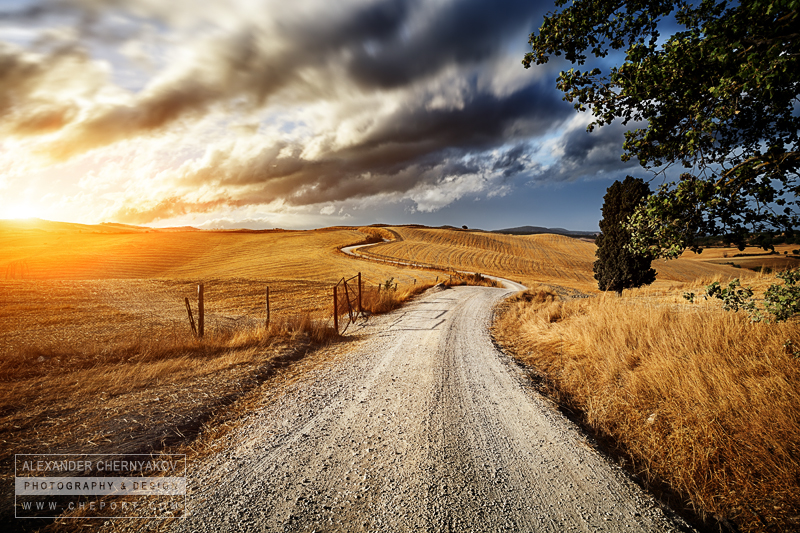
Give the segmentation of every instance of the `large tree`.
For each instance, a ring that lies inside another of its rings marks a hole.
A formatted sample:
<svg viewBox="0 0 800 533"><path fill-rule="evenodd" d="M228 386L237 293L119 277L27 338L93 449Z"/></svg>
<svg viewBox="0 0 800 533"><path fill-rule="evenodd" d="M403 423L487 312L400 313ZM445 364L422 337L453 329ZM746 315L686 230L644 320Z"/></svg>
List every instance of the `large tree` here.
<svg viewBox="0 0 800 533"><path fill-rule="evenodd" d="M655 270L650 268L651 260L649 256L637 254L627 249L631 234L624 225L625 221L650 194L650 187L641 179L627 176L623 182L616 181L607 189L602 210L603 219L599 222L601 233L596 239L597 249L596 254L598 259L594 264L594 276L598 281L599 290L611 290L621 294L624 289L633 288L652 283L656 276Z"/></svg>
<svg viewBox="0 0 800 533"><path fill-rule="evenodd" d="M666 175L670 166L679 165L685 169L676 183L666 180L629 221L635 248L657 256L676 257L686 246L699 251L696 239L704 235L725 235L729 241L742 246L750 232L773 229L790 230L800 224L800 148L797 135L800 130L800 21L798 0L777 0L732 2L707 0L697 2L580 0L556 0L560 12L547 14L538 33L530 36L531 51L523 59L524 66L546 63L551 55L560 56L579 66L591 62L583 71L575 68L560 73L557 86L579 111L591 110L595 118L589 130L621 118L623 124L633 123L623 143L623 161L635 157L644 168ZM661 29L677 26L666 39ZM611 63L618 64L604 72L599 66Z"/></svg>

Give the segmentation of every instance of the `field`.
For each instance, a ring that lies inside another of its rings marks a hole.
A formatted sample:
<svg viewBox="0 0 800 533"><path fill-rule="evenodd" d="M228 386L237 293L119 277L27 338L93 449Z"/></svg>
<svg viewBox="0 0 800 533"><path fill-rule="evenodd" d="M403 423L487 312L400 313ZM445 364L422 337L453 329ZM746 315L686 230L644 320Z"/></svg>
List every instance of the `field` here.
<svg viewBox="0 0 800 533"><path fill-rule="evenodd" d="M609 447L639 480L671 502L672 507L699 516L707 527L745 531L797 531L800 527L800 427L796 412L800 401L800 331L797 320L780 324L752 323L744 312L723 312L718 300L701 300L692 304L681 296L685 290L700 294L711 278L675 286L670 292L649 288L586 299L562 298L546 287L536 288L509 300L502 309L493 333L502 346L530 368L533 379L567 411L574 415ZM776 280L770 276L751 276L746 283L759 293Z"/></svg>
<svg viewBox="0 0 800 533"><path fill-rule="evenodd" d="M792 253L800 249L800 244L789 245L784 244L775 246L774 252L769 252L759 248L748 247L740 251L735 248L709 248L702 252L701 256L703 260L716 264L733 265L738 268L766 270L776 271L800 267L800 254Z"/></svg>
<svg viewBox="0 0 800 533"><path fill-rule="evenodd" d="M409 261L415 261L454 269L500 276L518 281L529 286L540 283L563 285L589 292L597 292L592 268L595 257L595 244L572 238L550 234L523 236L506 235L464 230L414 227L396 227L392 230L401 237L395 241L379 244L369 248L368 254ZM705 252L701 256L687 251L679 260L653 262L658 274L655 287L668 287L676 282L686 282L701 277L738 277L752 275L728 265L714 264L706 260L711 254Z"/></svg>
<svg viewBox="0 0 800 533"><path fill-rule="evenodd" d="M167 450L203 442L202 435L221 436L235 411L276 380L285 380L310 365L325 365L315 348L333 342L331 287L340 279L361 272L365 283L365 303L375 312L389 310L447 275L449 269L501 276L565 296L598 294L592 272L594 244L556 235L512 236L460 230L417 227L345 227L308 231L211 232L182 228L159 230L113 224L90 226L40 221L0 221L0 463L7 481L13 453L82 452L117 453ZM539 308L557 304L553 298L540 303L517 299L500 324L506 333L496 333L510 351L537 369L564 403L582 411L596 430L618 440L649 483L675 485L679 501L726 516L743 525L730 503L719 503L719 484L698 492L669 477L670 463L642 462L639 455L658 457L651 449L635 450L641 441L625 437L656 426L625 425L627 433L615 432L620 419L605 420L598 411L636 420L657 411L659 424L699 424L702 429L724 415L747 420L747 407L724 399L717 392L726 387L740 398L759 399L759 416L780 421L791 398L774 402L768 412L763 397L784 398L783 382L796 385L796 364L779 354L783 336L800 345L795 330L780 330L767 340L774 370L751 358L745 367L731 367L710 390L715 403L709 406L688 395L684 405L700 405L709 418L673 421L651 388L645 388L647 401L634 412L626 383L638 382L644 364L607 362L626 346L639 346L630 331L614 341L602 333L616 325L645 323L660 331L676 315L696 318L695 333L714 330L712 351L725 355L725 345L757 350L739 338L751 334L742 323L706 322L720 313L699 305L690 308L680 295L685 289L700 293L704 284L740 276L764 289L769 279L754 272L721 263L764 258L751 255L733 258L734 250L711 249L698 256L687 252L680 260L655 263L659 278L651 288L628 292L623 300L596 298L561 302L558 318L541 323ZM201 281L205 286L206 338L200 343L190 333L184 298L195 304L196 287ZM659 352L654 366L679 384L686 361L695 361L686 341L676 352ZM761 442L798 442L783 438L792 421L731 434ZM429 268L416 269L348 257L338 249L363 242L382 242L360 253L368 257L426 264ZM762 397L736 386L735 376L752 374ZM659 450L679 450L666 433L654 441ZM717 364L715 356L707 355L694 366L707 370ZM265 325L265 288L270 287L270 325ZM594 382L604 384L593 392L607 402L583 394ZM376 288L390 281L397 291L377 293ZM757 484L748 495L763 494L770 486ZM790 511L791 498L771 501ZM581 385L572 388L558 380L562 375ZM685 433L690 448L702 437ZM697 462L693 472L718 464ZM574 358L553 361L557 339L559 356ZM597 374L598 365L612 370L610 374ZM668 367L669 360L683 362L680 368ZM713 449L732 449L728 440ZM339 342L337 350L347 350L347 342ZM624 361L647 359L644 353ZM658 374L655 382L671 383ZM795 260L773 255L768 259ZM2 494L6 503L13 491Z"/></svg>

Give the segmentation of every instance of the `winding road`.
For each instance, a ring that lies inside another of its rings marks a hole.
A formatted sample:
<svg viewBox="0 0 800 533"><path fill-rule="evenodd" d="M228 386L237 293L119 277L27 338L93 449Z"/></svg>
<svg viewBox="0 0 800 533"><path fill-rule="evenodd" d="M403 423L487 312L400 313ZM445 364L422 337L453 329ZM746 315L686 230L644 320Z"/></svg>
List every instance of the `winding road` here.
<svg viewBox="0 0 800 533"><path fill-rule="evenodd" d="M189 468L188 518L161 525L176 531L451 531L455 532L536 531L689 531L689 527L664 511L620 470L594 449L581 432L528 386L522 370L496 349L488 333L494 305L513 290L508 288L457 287L443 290L433 289L398 311L372 319L352 332L359 339L324 368L309 372L277 394L270 406L253 412L229 438L223 451Z"/></svg>

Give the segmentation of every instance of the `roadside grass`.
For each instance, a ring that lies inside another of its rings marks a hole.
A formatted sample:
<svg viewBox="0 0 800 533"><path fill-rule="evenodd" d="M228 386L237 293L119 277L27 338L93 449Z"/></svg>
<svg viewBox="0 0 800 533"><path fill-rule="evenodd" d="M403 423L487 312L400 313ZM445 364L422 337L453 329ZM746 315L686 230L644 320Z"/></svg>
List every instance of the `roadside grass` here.
<svg viewBox="0 0 800 533"><path fill-rule="evenodd" d="M84 340L79 345L30 347L15 355L7 354L0 361L0 435L3 445L0 449L0 460L5 459L13 446L35 437L36 448L97 446L90 435L103 434L101 441L112 445L120 453L158 449L159 435L173 426L192 425L192 418L200 418L245 390L279 362L334 342L338 337L326 319L306 313L272 322L269 327L259 326L215 331L200 340L186 334L177 335L171 330L114 346ZM117 416L97 416L98 400L106 407L113 404L117 406L115 414L150 420L148 409L169 410L169 416L150 425L131 422L123 429ZM82 430L65 440L65 427ZM25 429L49 428L35 435L27 434ZM144 402L132 401L142 395L155 398Z"/></svg>
<svg viewBox="0 0 800 533"><path fill-rule="evenodd" d="M477 286L496 287L500 286L497 282L478 273L470 274L457 274L452 279L448 278L440 282L427 281L405 286L398 290L391 288L391 283L379 290L375 287L368 288L362 296L362 308L370 314L380 314L389 312L400 307L418 295L435 286L447 287L468 285Z"/></svg>
<svg viewBox="0 0 800 533"><path fill-rule="evenodd" d="M534 289L515 295L504 304L494 328L494 336L510 353L539 373L549 393L600 436L613 443L630 463L630 468L646 485L672 495L672 506L689 510L705 520L744 531L784 531L800 529L800 331L797 321L771 325L751 322L745 313L723 312L714 300L698 305L673 303L662 293L649 298L634 290L621 298L611 295L565 301L548 290Z"/></svg>

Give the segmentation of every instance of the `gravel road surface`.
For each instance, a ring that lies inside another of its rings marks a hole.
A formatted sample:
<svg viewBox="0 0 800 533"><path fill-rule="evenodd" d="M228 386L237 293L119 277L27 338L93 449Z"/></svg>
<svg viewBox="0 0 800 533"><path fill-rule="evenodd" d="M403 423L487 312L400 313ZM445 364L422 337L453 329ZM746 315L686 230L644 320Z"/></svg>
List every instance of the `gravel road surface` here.
<svg viewBox="0 0 800 533"><path fill-rule="evenodd" d="M511 290L480 287L458 287L429 293L392 314L373 318L354 333L363 338L332 364L287 387L269 408L254 412L229 438L225 451L189 468L189 518L172 522L168 528L183 531L588 531L680 531L688 527L668 516L619 469L590 447L582 433L526 385L522 371L495 348L488 333L493 306Z"/></svg>

